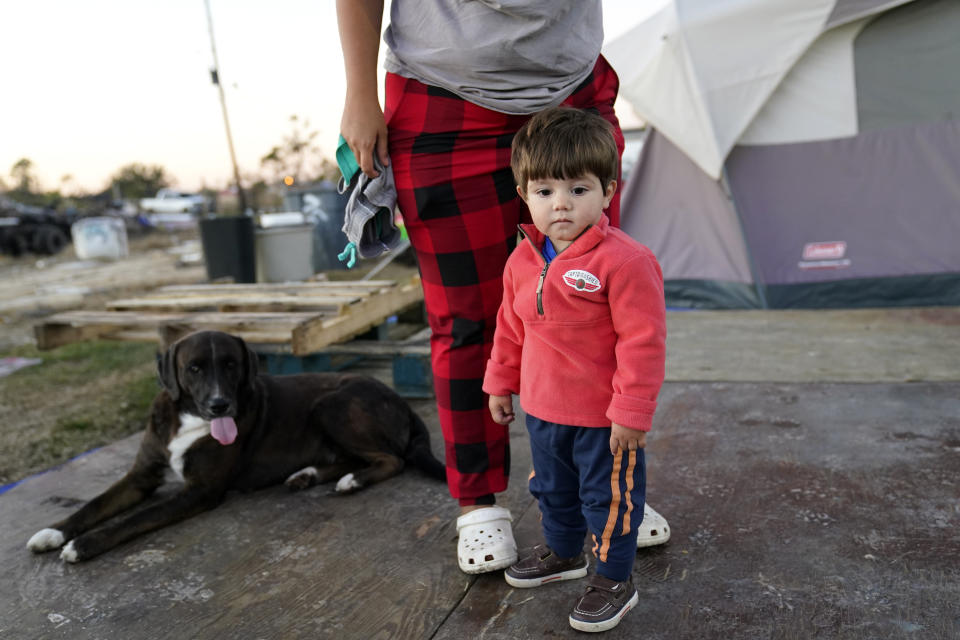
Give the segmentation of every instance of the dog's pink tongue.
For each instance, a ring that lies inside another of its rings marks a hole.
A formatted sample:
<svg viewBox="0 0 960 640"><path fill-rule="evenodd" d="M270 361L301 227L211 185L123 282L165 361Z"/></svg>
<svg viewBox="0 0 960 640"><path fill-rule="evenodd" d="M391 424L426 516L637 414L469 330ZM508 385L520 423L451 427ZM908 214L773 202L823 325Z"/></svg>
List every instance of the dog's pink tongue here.
<svg viewBox="0 0 960 640"><path fill-rule="evenodd" d="M211 419L211 435L219 442L223 445L229 445L236 439L237 433L236 423L232 417L223 417Z"/></svg>

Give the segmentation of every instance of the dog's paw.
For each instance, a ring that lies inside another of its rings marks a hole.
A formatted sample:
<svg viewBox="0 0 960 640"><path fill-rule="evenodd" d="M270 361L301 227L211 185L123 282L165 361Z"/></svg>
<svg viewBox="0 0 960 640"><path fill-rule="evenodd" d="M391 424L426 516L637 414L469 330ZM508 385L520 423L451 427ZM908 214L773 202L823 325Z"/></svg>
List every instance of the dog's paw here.
<svg viewBox="0 0 960 640"><path fill-rule="evenodd" d="M46 552L61 547L65 541L65 537L62 531L50 528L45 528L34 534L27 543L27 548L36 553Z"/></svg>
<svg viewBox="0 0 960 640"><path fill-rule="evenodd" d="M362 488L362 484L357 480L353 473L348 473L339 479L335 487L335 492L339 494L345 494L354 492Z"/></svg>
<svg viewBox="0 0 960 640"><path fill-rule="evenodd" d="M72 540L66 544L66 545L61 552L60 559L66 562L73 563L79 562L81 559L79 552L77 550L73 540Z"/></svg>
<svg viewBox="0 0 960 640"><path fill-rule="evenodd" d="M318 471L315 467L311 466L300 470L291 475L286 479L284 484L291 490L301 490L306 489L317 483Z"/></svg>

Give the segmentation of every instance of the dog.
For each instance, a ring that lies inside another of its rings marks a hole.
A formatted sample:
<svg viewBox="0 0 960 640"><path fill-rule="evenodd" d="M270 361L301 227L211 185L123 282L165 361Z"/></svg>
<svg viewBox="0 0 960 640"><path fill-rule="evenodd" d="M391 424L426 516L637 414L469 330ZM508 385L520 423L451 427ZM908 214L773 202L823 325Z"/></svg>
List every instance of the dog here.
<svg viewBox="0 0 960 640"><path fill-rule="evenodd" d="M337 480L334 494L348 494L398 474L409 463L435 479L445 480L445 466L432 455L427 427L409 405L388 386L368 376L345 373L311 373L275 376L258 374L257 355L238 337L218 331L200 331L180 339L158 356L158 374L161 388L152 404L148 424L132 467L123 478L68 517L34 534L26 546L36 554L63 547L60 556L66 563L87 560L137 536L217 507L229 490L252 491L283 482L294 491ZM145 500L164 483L169 469L183 481L182 488L144 508L119 515Z"/></svg>

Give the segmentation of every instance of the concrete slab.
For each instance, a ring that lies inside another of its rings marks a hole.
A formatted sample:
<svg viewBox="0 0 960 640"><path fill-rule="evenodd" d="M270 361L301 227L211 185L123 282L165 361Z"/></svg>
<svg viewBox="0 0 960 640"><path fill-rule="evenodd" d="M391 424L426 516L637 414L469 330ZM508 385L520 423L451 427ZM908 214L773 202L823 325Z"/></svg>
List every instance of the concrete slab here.
<svg viewBox="0 0 960 640"><path fill-rule="evenodd" d="M923 308L838 310L722 311L668 311L667 381L892 382L930 381L960 381L960 307L927 307Z"/></svg>
<svg viewBox="0 0 960 640"><path fill-rule="evenodd" d="M960 638L960 383L946 358L958 345L955 309L943 320L878 318L870 335L848 316L726 314L720 317L692 312L670 315L673 377L665 386L648 449L648 499L671 522L672 540L666 545L639 551L633 575L642 601L607 638ZM527 591L510 588L499 575L465 576L455 567L455 508L443 487L413 471L348 498L331 497L321 488L294 495L281 488L230 497L219 509L133 541L84 565L65 565L53 554L34 556L24 548L28 536L111 483L130 463L138 438L129 438L27 481L0 497L0 638L457 638L574 638L565 618L582 587L572 582ZM513 510L519 544L539 542L537 511L524 486L531 459L521 425L512 428L514 481L502 502ZM838 381L830 381L800 349L814 339L831 356ZM896 381L875 379L880 368L851 383L841 376L858 372L844 352L890 365L881 370ZM441 450L436 413L429 400L414 403L433 430L435 452ZM771 334L792 337L789 348L756 338L758 322ZM884 352L884 345L908 350L910 359ZM933 381L903 383L912 370ZM871 343L881 326L889 337Z"/></svg>
<svg viewBox="0 0 960 640"><path fill-rule="evenodd" d="M633 574L642 602L605 638L956 638L960 632L960 533L960 505L960 386L953 384L871 385L672 383L666 386L648 453L648 500L671 521L672 539L667 545L639 551ZM581 587L571 582L528 591L510 589L496 576L483 576L434 637L452 640L465 637L506 638L576 637L564 620ZM524 514L516 535L521 546L539 540L534 507Z"/></svg>

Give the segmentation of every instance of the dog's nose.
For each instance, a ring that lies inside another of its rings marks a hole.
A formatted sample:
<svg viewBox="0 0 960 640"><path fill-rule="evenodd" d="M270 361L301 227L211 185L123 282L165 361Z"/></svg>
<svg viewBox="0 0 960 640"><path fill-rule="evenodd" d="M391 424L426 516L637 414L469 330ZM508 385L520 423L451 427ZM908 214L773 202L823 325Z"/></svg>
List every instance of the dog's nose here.
<svg viewBox="0 0 960 640"><path fill-rule="evenodd" d="M230 405L224 398L215 398L210 401L208 407L211 413L216 416L220 416L226 413Z"/></svg>

